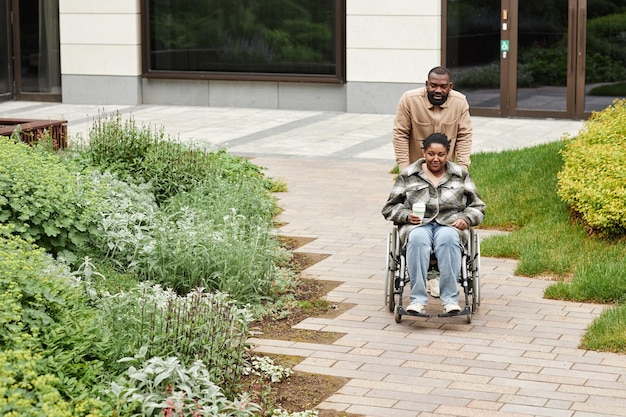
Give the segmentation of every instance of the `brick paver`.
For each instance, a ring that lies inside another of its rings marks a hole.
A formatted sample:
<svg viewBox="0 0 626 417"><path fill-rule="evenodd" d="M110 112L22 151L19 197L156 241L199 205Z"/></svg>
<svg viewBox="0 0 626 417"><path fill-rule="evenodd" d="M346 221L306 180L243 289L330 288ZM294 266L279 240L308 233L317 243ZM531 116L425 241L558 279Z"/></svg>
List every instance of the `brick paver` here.
<svg viewBox="0 0 626 417"><path fill-rule="evenodd" d="M258 157L255 162L268 168L268 175L286 182L290 191L277 195L284 210L279 219L283 223L282 234L317 238L298 251L329 253L329 257L304 271L308 277L341 281L341 285L328 294L329 300L356 305L335 319L308 318L295 327L344 333L332 346L303 343L278 343L270 340L256 340L256 351L304 356L296 370L351 378L345 386L320 404L320 408L361 414L369 417L484 416L542 416L559 417L626 416L626 360L624 356L580 350L577 346L587 326L601 313L603 306L543 299L542 294L549 282L515 275L516 261L481 257L482 303L471 324L467 324L464 317L423 319L404 316L398 325L384 305L384 285L386 238L390 225L379 214L392 185L391 163L383 161L305 159ZM431 299L428 308L433 314L440 311L438 300ZM479 231L483 239L489 234Z"/></svg>

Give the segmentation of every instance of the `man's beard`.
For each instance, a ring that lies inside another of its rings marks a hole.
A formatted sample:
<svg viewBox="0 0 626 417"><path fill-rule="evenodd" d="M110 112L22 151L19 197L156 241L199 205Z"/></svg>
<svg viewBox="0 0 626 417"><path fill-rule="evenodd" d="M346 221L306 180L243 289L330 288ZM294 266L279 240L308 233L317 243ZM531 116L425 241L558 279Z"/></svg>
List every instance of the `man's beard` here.
<svg viewBox="0 0 626 417"><path fill-rule="evenodd" d="M446 102L448 97L448 94L442 94L442 98L436 99L434 98L433 93L429 92L427 94L428 99L431 104L436 106L440 106Z"/></svg>

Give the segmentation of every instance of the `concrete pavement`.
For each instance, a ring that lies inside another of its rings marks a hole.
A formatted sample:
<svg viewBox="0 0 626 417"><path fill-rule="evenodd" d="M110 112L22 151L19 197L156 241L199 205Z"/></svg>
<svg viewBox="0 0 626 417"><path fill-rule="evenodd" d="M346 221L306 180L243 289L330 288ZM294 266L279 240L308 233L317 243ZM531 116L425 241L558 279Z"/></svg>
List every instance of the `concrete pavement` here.
<svg viewBox="0 0 626 417"><path fill-rule="evenodd" d="M350 303L355 306L333 319L310 317L296 327L344 334L332 345L262 339L255 340L257 352L297 355L305 359L294 369L349 378L349 383L320 404L319 408L377 417L491 416L496 417L579 417L626 416L626 356L580 350L577 346L587 326L600 314L604 306L546 300L541 296L548 282L515 275L516 261L481 257L482 303L471 324L466 324L464 317L419 319L405 316L399 325L383 305L386 241L389 224L379 214L392 185L393 152L390 144L393 115L378 115L246 109L149 106L107 106L103 108L49 103L0 102L0 117L67 119L70 136L85 135L98 111L116 111L139 122L163 127L168 134L207 147L228 147L231 153L254 157L254 163L267 168L267 175L286 181L289 191L277 195L284 210L279 217L282 235L316 238L298 251L323 253L331 256L303 271L308 277L342 282L327 297L332 301ZM474 118L475 152L518 148L560 139L563 133L576 134L583 125L581 121ZM427 309L434 314L440 310L437 300L432 299Z"/></svg>
<svg viewBox="0 0 626 417"><path fill-rule="evenodd" d="M56 103L9 101L0 103L0 117L7 118L63 119L68 121L69 141L86 138L95 118L102 114L113 114L118 112L123 119L133 118L138 126L145 125L163 128L165 133L182 141L193 142L196 146L213 147L227 147L232 153L253 156L268 156L393 161L391 134L394 115L382 115L312 111L267 110L259 109L145 105L139 106L119 106L71 105ZM473 152L488 151L499 151L530 146L559 139L563 133L575 135L583 125L582 121L554 119L507 119L480 117L473 117L474 133Z"/></svg>

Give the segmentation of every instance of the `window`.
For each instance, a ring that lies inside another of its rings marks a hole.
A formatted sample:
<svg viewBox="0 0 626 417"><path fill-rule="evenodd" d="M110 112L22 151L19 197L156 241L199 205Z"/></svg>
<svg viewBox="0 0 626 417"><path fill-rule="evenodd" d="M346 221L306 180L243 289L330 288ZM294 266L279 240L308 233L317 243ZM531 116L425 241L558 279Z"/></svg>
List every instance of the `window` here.
<svg viewBox="0 0 626 417"><path fill-rule="evenodd" d="M284 80L330 82L343 82L345 69L345 0L143 0L144 72L146 76L176 78Z"/></svg>

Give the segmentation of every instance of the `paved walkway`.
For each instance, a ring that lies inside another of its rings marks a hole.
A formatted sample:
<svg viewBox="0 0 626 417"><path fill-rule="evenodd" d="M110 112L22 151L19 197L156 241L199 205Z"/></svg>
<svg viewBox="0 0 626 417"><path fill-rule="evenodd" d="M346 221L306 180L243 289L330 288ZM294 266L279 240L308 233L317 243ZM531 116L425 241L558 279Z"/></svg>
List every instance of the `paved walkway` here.
<svg viewBox="0 0 626 417"><path fill-rule="evenodd" d="M576 348L585 329L602 310L602 306L546 300L541 297L547 282L514 275L516 261L481 257L482 303L471 324L466 324L465 317L418 319L405 316L398 325L383 304L386 240L389 225L379 214L392 185L391 115L370 115L323 112L306 112L241 109L150 106L103 108L40 103L0 102L0 117L68 119L70 135L86 134L97 111L118 111L125 116L131 115L138 122L164 127L167 133L204 146L228 146L232 153L255 157L254 162L267 168L267 175L287 182L289 191L278 195L283 210L281 234L317 238L298 250L332 255L304 271L309 277L342 282L327 296L334 302L354 303L354 307L334 319L307 318L296 327L346 334L331 345L256 339L257 351L301 356L305 358L295 369L349 378L349 383L320 404L320 408L360 414L368 417L501 416L591 417L626 416L626 356L586 351ZM476 152L518 148L559 139L563 133L576 134L583 122L556 120L495 119L474 117ZM440 309L434 298L428 308L434 313Z"/></svg>
<svg viewBox="0 0 626 417"><path fill-rule="evenodd" d="M310 158L381 161L393 163L391 132L394 116L314 111L264 110L260 109L166 106L147 105L143 106L96 106L14 101L0 102L0 118L64 119L68 121L68 129L71 139L86 138L95 118L102 114L113 114L118 112L123 119L133 118L138 126L145 125L163 128L165 133L173 138L209 148L214 147L227 147L232 153L253 156L276 156L282 158ZM535 145L559 139L563 133L575 135L583 125L582 121L563 120L509 119L474 117L474 151L498 151Z"/></svg>

